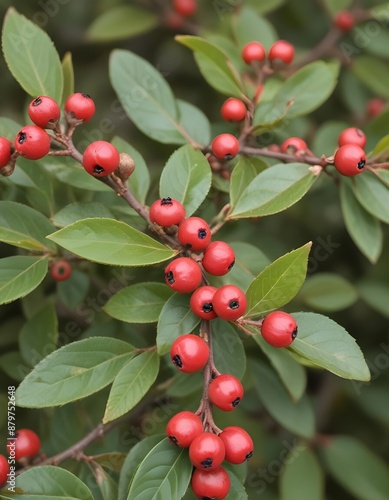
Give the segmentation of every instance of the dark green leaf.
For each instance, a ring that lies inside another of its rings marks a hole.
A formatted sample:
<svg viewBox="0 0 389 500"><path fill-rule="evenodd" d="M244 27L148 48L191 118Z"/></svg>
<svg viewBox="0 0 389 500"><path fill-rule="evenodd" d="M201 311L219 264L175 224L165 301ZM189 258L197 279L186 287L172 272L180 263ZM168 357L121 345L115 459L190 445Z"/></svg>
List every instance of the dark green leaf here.
<svg viewBox="0 0 389 500"><path fill-rule="evenodd" d="M98 486L103 500L110 500L118 498L118 485L116 481L107 473L101 465L97 463L93 460L90 465L91 468L95 477L96 483Z"/></svg>
<svg viewBox="0 0 389 500"><path fill-rule="evenodd" d="M230 203L232 210L240 200L248 185L254 180L256 176L267 168L267 163L261 159L245 157L241 157L233 170L230 181Z"/></svg>
<svg viewBox="0 0 389 500"><path fill-rule="evenodd" d="M369 172L365 172L363 175L356 176L353 180L353 185L354 193L360 203L367 211L378 219L389 225L389 190L376 176Z"/></svg>
<svg viewBox="0 0 389 500"><path fill-rule="evenodd" d="M19 351L10 351L0 356L0 368L11 378L19 382L20 382L30 373L31 369L27 364L21 355Z"/></svg>
<svg viewBox="0 0 389 500"><path fill-rule="evenodd" d="M324 3L330 14L334 16L337 13L343 10L348 10L352 4L352 0L324 0Z"/></svg>
<svg viewBox="0 0 389 500"><path fill-rule="evenodd" d="M386 99L389 99L389 89L386 78L389 68L388 64L380 59L369 56L361 56L354 59L351 66L351 70L357 78L376 94Z"/></svg>
<svg viewBox="0 0 389 500"><path fill-rule="evenodd" d="M240 379L243 378L246 368L246 357L242 341L233 327L225 321L217 320L211 322L212 334L212 342L215 364L221 373L229 373Z"/></svg>
<svg viewBox="0 0 389 500"><path fill-rule="evenodd" d="M123 367L134 355L134 349L130 344L113 338L94 337L69 344L57 350L42 360L25 379L19 387L16 394L18 405L23 407L38 408L58 406L83 398L100 390L110 384Z"/></svg>
<svg viewBox="0 0 389 500"><path fill-rule="evenodd" d="M254 40L263 44L267 50L272 44L279 39L278 35L270 22L256 13L253 7L243 6L233 18L233 25L234 33L240 47L241 48L248 43Z"/></svg>
<svg viewBox="0 0 389 500"><path fill-rule="evenodd" d="M93 458L94 462L96 462L106 469L118 472L120 472L126 459L127 454L116 452L110 452L108 453L103 453L99 455L94 455Z"/></svg>
<svg viewBox="0 0 389 500"><path fill-rule="evenodd" d="M229 492L226 498L226 500L248 500L248 498L246 490L244 486L237 476L229 471L228 472L230 478L231 484Z"/></svg>
<svg viewBox="0 0 389 500"><path fill-rule="evenodd" d="M258 0L246 0L246 3L252 7L257 12L260 14L265 14L274 10L278 8L285 3L285 0L261 0L261 2L258 2Z"/></svg>
<svg viewBox="0 0 389 500"><path fill-rule="evenodd" d="M104 218L114 218L114 217L110 209L102 203L96 202L76 202L68 205L63 208L53 216L52 221L56 227L62 228L80 220L96 217L96 216Z"/></svg>
<svg viewBox="0 0 389 500"><path fill-rule="evenodd" d="M64 103L68 97L74 93L74 70L73 65L72 56L71 52L66 52L62 60L62 68L64 85L63 89L62 102Z"/></svg>
<svg viewBox="0 0 389 500"><path fill-rule="evenodd" d="M19 131L22 127L23 126L9 118L5 117L0 117L0 135L7 138L12 142Z"/></svg>
<svg viewBox="0 0 389 500"><path fill-rule="evenodd" d="M371 307L383 315L389 318L389 310L388 306L389 302L389 287L387 283L383 283L372 281L364 281L358 285L358 290L363 300Z"/></svg>
<svg viewBox="0 0 389 500"><path fill-rule="evenodd" d="M334 121L328 121L319 128L315 134L313 145L311 148L319 157L324 154L329 155L334 153L338 147L338 139L341 132L348 127L348 124L344 122Z"/></svg>
<svg viewBox="0 0 389 500"><path fill-rule="evenodd" d="M95 218L78 221L50 235L50 239L54 241L64 248L80 256L103 264L123 266L143 266L158 263L169 259L175 255L174 251L150 237L126 224L112 219Z"/></svg>
<svg viewBox="0 0 389 500"><path fill-rule="evenodd" d="M86 297L90 287L90 279L89 275L76 269L73 269L70 278L57 284L58 298L70 309L74 309L81 304L81 303Z"/></svg>

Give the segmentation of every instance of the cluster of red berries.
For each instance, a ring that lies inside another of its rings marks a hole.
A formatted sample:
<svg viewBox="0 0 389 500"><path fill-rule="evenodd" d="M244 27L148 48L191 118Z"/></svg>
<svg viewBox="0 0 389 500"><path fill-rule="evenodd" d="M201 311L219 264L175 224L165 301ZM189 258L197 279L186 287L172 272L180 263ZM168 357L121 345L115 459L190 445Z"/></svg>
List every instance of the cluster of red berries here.
<svg viewBox="0 0 389 500"><path fill-rule="evenodd" d="M347 128L339 135L338 142L339 148L336 152L334 158L334 165L339 173L345 176L354 176L360 174L365 170L366 160L366 155L363 148L366 146L366 136L363 131L357 128Z"/></svg>
<svg viewBox="0 0 389 500"><path fill-rule="evenodd" d="M267 56L269 62L275 64L278 60L284 64L289 64L294 60L295 51L294 46L290 43L284 40L279 40L270 47L268 54L267 54L264 46L260 42L256 41L250 42L243 47L241 55L244 62L248 64L257 63L261 63L265 61Z"/></svg>

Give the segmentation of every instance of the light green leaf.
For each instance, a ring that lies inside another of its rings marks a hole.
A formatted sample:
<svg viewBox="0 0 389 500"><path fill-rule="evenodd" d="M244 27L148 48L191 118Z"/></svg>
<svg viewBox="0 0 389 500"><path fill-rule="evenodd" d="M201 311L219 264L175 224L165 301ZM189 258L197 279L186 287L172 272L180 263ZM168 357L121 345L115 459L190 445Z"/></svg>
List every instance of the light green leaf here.
<svg viewBox="0 0 389 500"><path fill-rule="evenodd" d="M386 155L389 151L389 135L386 135L377 143L373 150L371 154L373 157Z"/></svg>
<svg viewBox="0 0 389 500"><path fill-rule="evenodd" d="M387 224L389 224L389 190L376 176L369 172L366 172L362 175L356 176L353 180L353 187L354 193L360 203L367 211L378 219Z"/></svg>
<svg viewBox="0 0 389 500"><path fill-rule="evenodd" d="M305 280L308 262L308 257L312 243L307 244L281 257L267 267L253 280L248 289L246 295L248 303L247 311L244 317L251 317L265 314L288 303L299 291Z"/></svg>
<svg viewBox="0 0 389 500"><path fill-rule="evenodd" d="M0 117L0 135L7 138L11 141L13 141L15 137L22 127L22 125L9 118L5 117Z"/></svg>
<svg viewBox="0 0 389 500"><path fill-rule="evenodd" d="M231 213L230 218L234 219L272 215L287 209L298 201L305 195L317 178L308 168L306 164L298 163L292 163L288 164L278 164L267 169L255 177L243 192Z"/></svg>
<svg viewBox="0 0 389 500"><path fill-rule="evenodd" d="M47 258L27 256L15 256L1 259L0 260L0 304L5 304L11 302L28 294L34 290L43 280L47 273L48 267L48 262Z"/></svg>
<svg viewBox="0 0 389 500"><path fill-rule="evenodd" d="M42 360L24 380L17 390L16 396L18 406L33 408L38 408L58 406L86 397L102 389L111 383L122 368L134 355L134 349L130 344L113 338L99 337L94 337L71 343L57 350Z"/></svg>
<svg viewBox="0 0 389 500"><path fill-rule="evenodd" d="M72 56L71 52L66 52L62 60L62 68L64 85L63 89L62 100L61 102L64 103L70 95L74 94L74 70Z"/></svg>
<svg viewBox="0 0 389 500"><path fill-rule="evenodd" d="M246 0L246 3L258 13L261 14L267 14L267 13L277 9L285 3L285 0L261 0L261 2L258 2L258 0Z"/></svg>
<svg viewBox="0 0 389 500"><path fill-rule="evenodd" d="M242 379L245 373L246 367L246 355L242 341L233 327L225 321L217 320L211 322L212 334L212 342L215 364L221 373L229 373L240 379Z"/></svg>
<svg viewBox="0 0 389 500"><path fill-rule="evenodd" d="M123 5L108 9L95 19L87 31L87 36L89 40L96 42L107 42L125 39L147 32L158 25L158 18L150 11L135 7Z"/></svg>
<svg viewBox="0 0 389 500"><path fill-rule="evenodd" d="M174 256L175 252L152 238L126 224L112 219L95 218L78 221L52 234L50 238L64 248L84 258L104 264L122 266L143 266L158 263L169 259Z"/></svg>
<svg viewBox="0 0 389 500"><path fill-rule="evenodd" d="M349 126L346 122L334 121L326 121L316 132L313 142L312 151L316 153L320 157L324 154L329 155L334 153L338 147L338 139L341 132Z"/></svg>
<svg viewBox="0 0 389 500"><path fill-rule="evenodd" d="M386 75L388 74L389 66L388 64L380 59L369 56L361 56L354 59L350 68L354 75L374 93L386 99L389 99L389 88L387 84Z"/></svg>
<svg viewBox="0 0 389 500"><path fill-rule="evenodd" d="M11 7L8 11L4 19L2 38L3 53L9 69L14 77L25 91L31 96L48 95L58 102L61 102L63 90L63 74L59 56L51 40L46 32Z"/></svg>
<svg viewBox="0 0 389 500"><path fill-rule="evenodd" d="M166 438L154 447L139 466L133 478L127 498L127 500L148 500L181 499L188 487L192 472L192 466L188 455L187 450L174 447Z"/></svg>
<svg viewBox="0 0 389 500"><path fill-rule="evenodd" d="M338 436L332 437L328 445L323 447L321 451L325 461L326 467L335 480L357 499L362 500L386 500L389 496L389 468L384 462L363 444L353 437L349 436Z"/></svg>
<svg viewBox="0 0 389 500"><path fill-rule="evenodd" d="M121 290L108 300L103 309L103 310L113 318L130 323L150 323L158 321L159 316L166 301L172 296L173 292L167 285L161 283L148 282L132 285Z"/></svg>
<svg viewBox="0 0 389 500"><path fill-rule="evenodd" d="M293 313L298 325L298 334L290 348L293 351L309 360L319 366L343 378L365 381L370 381L370 372L363 355L359 347L351 336L347 333L345 329L327 317L313 313Z"/></svg>
<svg viewBox="0 0 389 500"><path fill-rule="evenodd" d="M337 13L343 10L348 10L352 4L352 0L324 0L324 3L328 10L330 14L334 16Z"/></svg>
<svg viewBox="0 0 389 500"><path fill-rule="evenodd" d="M241 157L233 170L230 181L230 203L232 210L240 200L247 187L255 178L259 174L268 167L267 163L261 159L245 157Z"/></svg>
<svg viewBox="0 0 389 500"><path fill-rule="evenodd" d="M96 202L75 202L64 207L52 217L52 221L55 226L62 228L80 220L96 217L96 215L103 218L114 218L114 217L110 209L102 203Z"/></svg>
<svg viewBox="0 0 389 500"><path fill-rule="evenodd" d="M102 423L106 423L120 417L132 409L144 396L148 391L156 379L159 369L159 356L154 350L153 352L145 352L130 360L121 370L115 378L111 389Z"/></svg>
<svg viewBox="0 0 389 500"><path fill-rule="evenodd" d="M187 216L192 215L202 203L207 195L211 186L212 178L212 174L210 166L203 154L189 145L185 145L175 151L169 159L162 172L160 179L160 194L161 198L170 197L179 201L185 206Z"/></svg>
<svg viewBox="0 0 389 500"><path fill-rule="evenodd" d="M263 44L267 50L272 44L279 39L278 35L270 22L256 13L253 7L244 6L238 10L236 15L233 18L233 25L234 34L240 48L241 48L248 43L254 40Z"/></svg>
<svg viewBox="0 0 389 500"><path fill-rule="evenodd" d="M209 144L211 140L211 128L210 123L207 117L199 108L185 101L177 99L177 103L179 114L179 121L182 127L188 132L189 136L199 144L205 146Z"/></svg>

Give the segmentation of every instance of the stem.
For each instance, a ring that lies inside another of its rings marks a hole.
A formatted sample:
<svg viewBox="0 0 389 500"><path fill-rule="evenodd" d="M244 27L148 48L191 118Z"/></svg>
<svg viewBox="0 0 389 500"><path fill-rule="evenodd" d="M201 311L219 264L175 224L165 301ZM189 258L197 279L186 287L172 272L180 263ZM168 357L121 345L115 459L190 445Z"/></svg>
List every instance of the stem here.
<svg viewBox="0 0 389 500"><path fill-rule="evenodd" d="M319 165L324 167L330 163L329 159L323 156L321 158L307 154L302 155L298 154L294 155L270 150L266 148L256 148L244 146L240 149L239 153L248 156L260 156L277 159L287 163L295 162L300 161L313 166L315 165Z"/></svg>

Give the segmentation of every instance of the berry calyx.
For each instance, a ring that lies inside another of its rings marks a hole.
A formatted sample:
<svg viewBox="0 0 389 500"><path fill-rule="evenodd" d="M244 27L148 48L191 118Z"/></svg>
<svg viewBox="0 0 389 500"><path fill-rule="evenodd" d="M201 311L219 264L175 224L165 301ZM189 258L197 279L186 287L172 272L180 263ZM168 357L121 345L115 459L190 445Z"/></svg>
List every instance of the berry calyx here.
<svg viewBox="0 0 389 500"><path fill-rule="evenodd" d="M371 118L373 118L381 114L383 111L385 107L386 103L382 98L371 98L366 104L366 111L367 115Z"/></svg>
<svg viewBox="0 0 389 500"><path fill-rule="evenodd" d="M200 417L194 413L189 411L182 411L173 416L169 421L166 427L166 434L170 441L177 446L183 448L187 448L197 436L203 433L203 426Z"/></svg>
<svg viewBox="0 0 389 500"><path fill-rule="evenodd" d="M239 122L245 119L247 113L247 109L244 103L240 99L234 98L228 98L223 104L221 108L221 115L224 120L227 121Z"/></svg>
<svg viewBox="0 0 389 500"><path fill-rule="evenodd" d="M50 137L45 130L35 125L27 125L20 130L14 141L14 147L19 154L24 157L31 160L37 160L47 155L50 150Z"/></svg>
<svg viewBox="0 0 389 500"><path fill-rule="evenodd" d="M186 334L177 338L172 344L170 352L170 356L173 363L182 373L194 373L203 369L207 362L209 357L209 345L200 337L193 334Z"/></svg>
<svg viewBox="0 0 389 500"><path fill-rule="evenodd" d="M281 151L284 153L290 154L294 154L299 151L306 151L308 148L307 144L303 139L296 137L290 137L283 142L281 146Z"/></svg>
<svg viewBox="0 0 389 500"><path fill-rule="evenodd" d="M186 215L185 208L180 202L169 197L166 198L158 199L150 206L149 215L150 221L159 225L163 227L168 227L174 225L179 225L184 219Z"/></svg>
<svg viewBox="0 0 389 500"><path fill-rule="evenodd" d="M104 141L96 141L89 144L89 145L84 152L82 163L85 170L90 174L97 177L107 176L114 172L119 165L120 161L120 155L117 149L111 143Z"/></svg>
<svg viewBox="0 0 389 500"><path fill-rule="evenodd" d="M48 128L53 125L59 120L61 113L59 106L56 101L51 98L47 96L40 96L30 102L28 109L28 113L30 118L34 123L36 125L42 128Z"/></svg>
<svg viewBox="0 0 389 500"><path fill-rule="evenodd" d="M184 17L189 17L193 15L197 10L197 1L195 0L173 0L173 7L175 11L179 14Z"/></svg>
<svg viewBox="0 0 389 500"><path fill-rule="evenodd" d="M354 15L349 11L341 11L335 16L334 21L334 23L336 27L342 31L346 32L352 30L355 26L356 21L355 20Z"/></svg>
<svg viewBox="0 0 389 500"><path fill-rule="evenodd" d="M261 331L263 337L266 342L274 347L286 347L290 345L297 336L298 328L296 321L291 315L282 311L274 311L267 315L262 322Z"/></svg>
<svg viewBox="0 0 389 500"><path fill-rule="evenodd" d="M225 160L230 160L234 158L238 154L240 146L239 142L237 138L231 134L227 133L223 133L215 137L211 145L212 151L215 157Z"/></svg>
<svg viewBox="0 0 389 500"><path fill-rule="evenodd" d="M273 62L278 59L285 64L289 64L293 61L295 53L294 46L290 43L284 40L279 40L272 45L269 51L269 60Z"/></svg>
<svg viewBox="0 0 389 500"><path fill-rule="evenodd" d="M50 274L53 279L58 282L64 281L70 278L72 272L72 268L69 262L64 260L60 260L53 263L50 269Z"/></svg>
<svg viewBox="0 0 389 500"><path fill-rule="evenodd" d="M247 306L247 300L244 292L239 287L232 285L224 285L218 289L213 298L213 307L217 315L222 319L229 321L235 321L245 313Z"/></svg>
<svg viewBox="0 0 389 500"><path fill-rule="evenodd" d="M225 457L225 447L224 443L217 435L210 432L205 432L195 437L189 448L189 457L192 464L197 468L209 471L215 469L221 465Z"/></svg>
<svg viewBox="0 0 389 500"><path fill-rule="evenodd" d="M7 166L10 161L12 154L12 143L8 139L4 137L0 137L0 168Z"/></svg>
<svg viewBox="0 0 389 500"><path fill-rule="evenodd" d="M232 268L235 262L235 254L232 248L228 244L223 241L212 241L204 251L204 255L202 260L202 264L205 270L209 273L215 276L222 276L228 273Z"/></svg>
<svg viewBox="0 0 389 500"><path fill-rule="evenodd" d="M166 284L174 290L180 293L188 293L192 292L201 284L202 278L201 270L198 264L190 258L186 257L179 257L169 263L165 270L165 278Z"/></svg>
<svg viewBox="0 0 389 500"><path fill-rule="evenodd" d="M15 441L9 441L7 446L9 451L11 451L12 447L15 446L15 458L18 462L20 459L34 457L38 452L40 450L41 444L39 437L35 432L29 429L21 429L16 432L16 437Z"/></svg>
<svg viewBox="0 0 389 500"><path fill-rule="evenodd" d="M0 455L0 488L6 484L10 470L10 467L7 459L4 455Z"/></svg>
<svg viewBox="0 0 389 500"><path fill-rule="evenodd" d="M205 249L208 245L211 239L211 231L208 224L204 219L197 217L189 217L183 221L180 225L178 229L177 237L179 241L184 247L194 251L201 251Z"/></svg>
<svg viewBox="0 0 389 500"><path fill-rule="evenodd" d="M241 55L245 63L250 64L255 61L261 62L265 60L266 56L266 52L264 46L260 43L256 41L253 41L248 43L243 47Z"/></svg>
<svg viewBox="0 0 389 500"><path fill-rule="evenodd" d="M237 426L228 426L219 435L225 446L225 459L229 462L235 464L240 464L251 458L253 454L254 446L253 442L249 434L243 429Z"/></svg>
<svg viewBox="0 0 389 500"><path fill-rule="evenodd" d="M232 411L238 406L244 394L244 390L242 384L235 376L228 374L223 374L218 376L210 383L208 391L210 401L217 407L222 410L227 412Z"/></svg>
<svg viewBox="0 0 389 500"><path fill-rule="evenodd" d="M199 500L222 500L226 498L230 489L230 479L226 470L222 466L210 471L206 471L201 469L196 469L193 473L191 483L192 490Z"/></svg>
<svg viewBox="0 0 389 500"><path fill-rule="evenodd" d="M352 127L346 129L342 131L338 138L338 143L340 147L349 144L353 144L357 145L363 149L366 145L367 140L365 133L359 128Z"/></svg>
<svg viewBox="0 0 389 500"><path fill-rule="evenodd" d="M354 176L359 174L363 172L365 168L366 162L366 155L364 151L360 146L353 144L347 144L340 147L336 152L334 158L334 165L339 173L345 176Z"/></svg>
<svg viewBox="0 0 389 500"><path fill-rule="evenodd" d="M95 104L93 100L89 94L81 93L77 92L69 96L65 103L65 111L69 114L71 118L85 122L89 121L94 115L95 111Z"/></svg>
<svg viewBox="0 0 389 500"><path fill-rule="evenodd" d="M212 303L214 295L218 289L212 286L211 286L201 286L195 290L191 296L190 301L190 306L192 311L199 317L203 319L210 320L215 319L217 316L213 309L213 305Z"/></svg>

